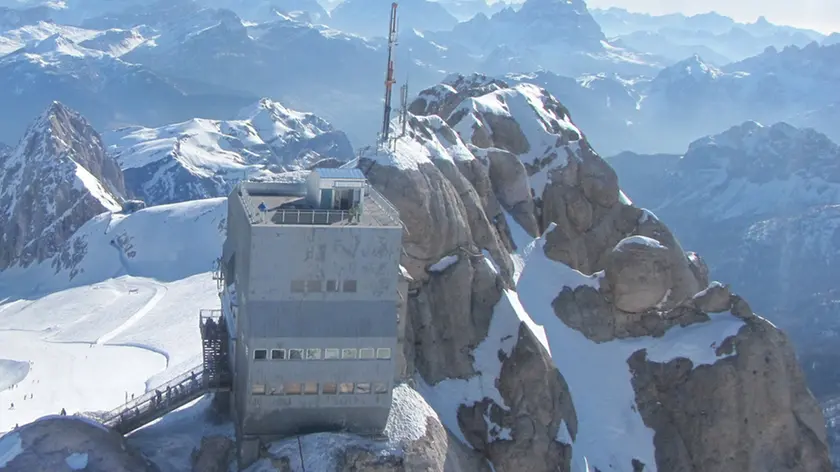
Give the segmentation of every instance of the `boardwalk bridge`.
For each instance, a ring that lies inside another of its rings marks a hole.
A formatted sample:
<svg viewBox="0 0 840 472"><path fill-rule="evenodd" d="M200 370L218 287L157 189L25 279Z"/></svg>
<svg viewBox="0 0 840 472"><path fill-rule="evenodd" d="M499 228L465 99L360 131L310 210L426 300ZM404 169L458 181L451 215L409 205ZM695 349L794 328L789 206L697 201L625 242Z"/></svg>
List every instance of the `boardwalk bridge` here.
<svg viewBox="0 0 840 472"><path fill-rule="evenodd" d="M227 344L229 337L221 310L202 310L199 317L200 328L202 337L203 363L186 372L109 412L98 418L100 422L122 434L127 434L209 393L230 390L231 375L227 358Z"/></svg>

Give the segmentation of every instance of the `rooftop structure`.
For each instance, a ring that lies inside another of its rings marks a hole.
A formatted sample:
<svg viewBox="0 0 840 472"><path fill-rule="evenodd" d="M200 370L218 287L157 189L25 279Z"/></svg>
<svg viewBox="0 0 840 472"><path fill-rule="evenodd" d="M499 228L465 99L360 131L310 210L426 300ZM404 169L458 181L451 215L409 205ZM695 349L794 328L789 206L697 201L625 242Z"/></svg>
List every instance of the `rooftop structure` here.
<svg viewBox="0 0 840 472"><path fill-rule="evenodd" d="M402 245L402 228L397 210L369 185L359 169L316 169L301 183L240 183L228 199L227 235L220 264L220 284L222 295L222 311L220 323L228 331L227 357L232 378L230 403L239 445L241 467L256 459L260 444L289 435L318 431L347 431L362 434L379 434L384 428L391 406L391 391L397 372L398 310L405 308L399 290L399 262Z"/></svg>
<svg viewBox="0 0 840 472"><path fill-rule="evenodd" d="M369 185L359 169L314 169L305 182L297 183L270 183L243 182L238 188L236 193L239 198L251 225L354 225L387 227L400 226L399 213L385 198Z"/></svg>

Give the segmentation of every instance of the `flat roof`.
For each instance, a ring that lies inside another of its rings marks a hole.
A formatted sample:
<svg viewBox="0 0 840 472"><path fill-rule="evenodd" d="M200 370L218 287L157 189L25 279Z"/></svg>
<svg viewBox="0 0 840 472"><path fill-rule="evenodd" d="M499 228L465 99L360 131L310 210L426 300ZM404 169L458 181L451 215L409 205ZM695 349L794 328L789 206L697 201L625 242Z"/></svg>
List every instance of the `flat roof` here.
<svg viewBox="0 0 840 472"><path fill-rule="evenodd" d="M357 168L316 168L312 171L322 178L337 179L366 179L365 175Z"/></svg>
<svg viewBox="0 0 840 472"><path fill-rule="evenodd" d="M365 188L365 194L361 206L361 214L358 218L350 210L342 210L314 208L307 199L305 186L299 184L259 182L242 182L235 192L239 197L252 225L292 225L398 227L402 226L398 212L391 203L368 184ZM259 209L264 205L264 210Z"/></svg>

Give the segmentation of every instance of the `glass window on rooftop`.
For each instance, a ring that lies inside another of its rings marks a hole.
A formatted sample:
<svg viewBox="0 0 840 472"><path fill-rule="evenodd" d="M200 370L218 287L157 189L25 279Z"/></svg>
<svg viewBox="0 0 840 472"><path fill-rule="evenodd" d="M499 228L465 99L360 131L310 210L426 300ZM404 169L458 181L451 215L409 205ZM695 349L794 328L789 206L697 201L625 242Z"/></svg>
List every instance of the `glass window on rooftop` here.
<svg viewBox="0 0 840 472"><path fill-rule="evenodd" d="M336 348L327 348L324 352L324 359L339 359L340 357L340 350Z"/></svg>
<svg viewBox="0 0 840 472"><path fill-rule="evenodd" d="M335 394L337 393L338 385L335 383L326 383L322 384L322 393L325 394Z"/></svg>
<svg viewBox="0 0 840 472"><path fill-rule="evenodd" d="M314 395L318 394L318 383L316 382L307 382L304 384L304 388L303 393L306 395Z"/></svg>
<svg viewBox="0 0 840 472"><path fill-rule="evenodd" d="M271 359L274 360L284 360L286 357L286 351L283 349L272 349L271 352Z"/></svg>
<svg viewBox="0 0 840 472"><path fill-rule="evenodd" d="M339 393L342 394L352 394L354 391L354 384L352 383L340 383L339 388Z"/></svg>
<svg viewBox="0 0 840 472"><path fill-rule="evenodd" d="M327 280L326 285L326 291L329 292L338 292L338 281L336 280Z"/></svg>
<svg viewBox="0 0 840 472"><path fill-rule="evenodd" d="M378 348L377 351L377 358L380 359L386 360L391 358L391 349L389 348Z"/></svg>
<svg viewBox="0 0 840 472"><path fill-rule="evenodd" d="M321 359L321 349L319 348L311 348L306 350L306 359L309 360L316 360Z"/></svg>
<svg viewBox="0 0 840 472"><path fill-rule="evenodd" d="M367 394L371 393L371 384L369 383L357 383L356 386L356 393L359 394Z"/></svg>
<svg viewBox="0 0 840 472"><path fill-rule="evenodd" d="M357 357L357 349L355 348L346 348L342 350L342 359L356 359Z"/></svg>
<svg viewBox="0 0 840 472"><path fill-rule="evenodd" d="M361 348L359 351L359 358L362 359L373 359L375 358L374 351L375 353L374 348Z"/></svg>
<svg viewBox="0 0 840 472"><path fill-rule="evenodd" d="M355 280L345 280L343 283L343 290L345 293L349 293L356 292L357 290L357 281Z"/></svg>
<svg viewBox="0 0 840 472"><path fill-rule="evenodd" d="M298 383L284 383L283 385L284 393L287 395L300 395L302 392L302 384Z"/></svg>
<svg viewBox="0 0 840 472"><path fill-rule="evenodd" d="M257 360L263 360L267 359L267 350L265 349L255 349L254 352L254 359Z"/></svg>

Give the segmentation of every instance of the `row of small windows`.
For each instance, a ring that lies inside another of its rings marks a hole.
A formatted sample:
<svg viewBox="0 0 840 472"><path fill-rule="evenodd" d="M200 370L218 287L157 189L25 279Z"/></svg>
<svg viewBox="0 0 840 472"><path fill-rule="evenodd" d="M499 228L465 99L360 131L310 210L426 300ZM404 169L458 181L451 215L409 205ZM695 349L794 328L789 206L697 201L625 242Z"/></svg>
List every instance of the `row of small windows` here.
<svg viewBox="0 0 840 472"><path fill-rule="evenodd" d="M269 387L265 384L259 383L252 384L252 395L316 395L320 393L328 395L337 394L383 394L388 392L388 386L384 383L370 383L366 382L356 383L349 382L343 383L336 383L328 382L320 384L316 382L291 382Z"/></svg>
<svg viewBox="0 0 840 472"><path fill-rule="evenodd" d="M317 360L354 359L371 360L375 359L384 360L389 360L392 355L391 348L346 348L342 349L332 348L323 349L317 348L311 348L307 349L254 349L254 360L268 360L270 351L270 360Z"/></svg>
<svg viewBox="0 0 840 472"><path fill-rule="evenodd" d="M322 280L292 280L290 289L292 293L318 293L324 291ZM357 292L357 280L346 280L342 281L334 280L326 280L325 292L337 292L342 291L346 293L353 293Z"/></svg>

